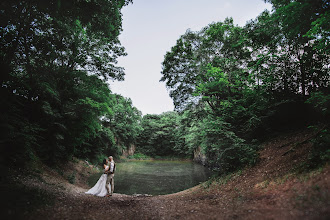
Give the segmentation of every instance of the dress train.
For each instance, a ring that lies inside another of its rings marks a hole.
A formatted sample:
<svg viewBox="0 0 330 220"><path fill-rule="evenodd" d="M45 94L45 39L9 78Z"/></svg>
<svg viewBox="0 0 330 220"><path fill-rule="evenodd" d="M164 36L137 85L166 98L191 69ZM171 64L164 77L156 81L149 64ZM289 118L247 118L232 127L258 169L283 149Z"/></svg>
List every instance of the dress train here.
<svg viewBox="0 0 330 220"><path fill-rule="evenodd" d="M96 196L103 197L107 195L106 184L107 178L107 174L102 174L101 176L95 185L90 189L86 192L84 193L89 194L91 194ZM110 187L110 182L109 184L109 189Z"/></svg>

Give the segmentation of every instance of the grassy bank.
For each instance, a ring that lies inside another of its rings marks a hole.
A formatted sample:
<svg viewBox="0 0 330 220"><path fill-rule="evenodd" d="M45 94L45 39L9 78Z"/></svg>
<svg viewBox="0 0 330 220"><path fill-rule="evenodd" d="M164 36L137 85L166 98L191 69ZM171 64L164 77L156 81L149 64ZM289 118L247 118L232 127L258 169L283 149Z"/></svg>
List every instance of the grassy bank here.
<svg viewBox="0 0 330 220"><path fill-rule="evenodd" d="M189 158L185 158L174 156L156 156L154 157L148 156L144 154L140 153L135 153L137 154L126 156L128 157L120 157L119 161L120 160L122 162L126 161L143 160L159 160L176 161L190 161L193 159Z"/></svg>

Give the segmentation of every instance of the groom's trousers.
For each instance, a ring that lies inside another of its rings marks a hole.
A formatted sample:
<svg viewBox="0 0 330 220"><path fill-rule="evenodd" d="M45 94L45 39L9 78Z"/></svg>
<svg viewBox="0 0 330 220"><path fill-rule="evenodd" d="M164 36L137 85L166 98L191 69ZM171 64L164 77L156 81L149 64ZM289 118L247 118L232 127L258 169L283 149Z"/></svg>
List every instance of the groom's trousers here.
<svg viewBox="0 0 330 220"><path fill-rule="evenodd" d="M112 195L114 191L114 174L108 174L107 176L106 187L108 194ZM111 193L109 187L109 186L109 182L111 186Z"/></svg>

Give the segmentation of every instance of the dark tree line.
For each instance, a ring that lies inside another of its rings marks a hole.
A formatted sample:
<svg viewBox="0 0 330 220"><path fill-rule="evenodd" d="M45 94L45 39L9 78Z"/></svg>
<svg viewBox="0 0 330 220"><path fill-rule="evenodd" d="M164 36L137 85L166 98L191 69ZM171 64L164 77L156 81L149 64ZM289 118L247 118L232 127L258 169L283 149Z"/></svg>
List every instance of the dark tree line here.
<svg viewBox="0 0 330 220"><path fill-rule="evenodd" d="M94 157L99 153L106 151L116 152L115 136L119 133L119 128L113 126L116 122L120 104L130 109L128 115L140 114L137 110L133 110L130 100L111 94L107 80L123 80L124 73L123 68L116 66L117 58L126 54L118 39L121 29L122 19L121 8L133 1L129 0L117 0L107 1L103 0L85 1L69 0L65 1L59 0L44 1L40 0L13 0L0 2L0 40L1 50L0 54L1 70L1 158L2 162L40 158L51 163L62 161L75 156L85 156ZM124 137L125 141L130 141L135 137Z"/></svg>

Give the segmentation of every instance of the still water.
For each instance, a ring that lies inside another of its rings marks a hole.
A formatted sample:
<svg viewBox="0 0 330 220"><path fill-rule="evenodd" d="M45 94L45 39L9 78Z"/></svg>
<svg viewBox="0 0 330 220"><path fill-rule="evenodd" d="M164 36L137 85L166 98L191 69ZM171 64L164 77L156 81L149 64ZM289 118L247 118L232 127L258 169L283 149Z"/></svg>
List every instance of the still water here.
<svg viewBox="0 0 330 220"><path fill-rule="evenodd" d="M213 173L201 165L195 163L184 161L132 161L130 162L116 163L115 186L115 193L128 194L128 195L137 194L163 195L178 192L187 189L207 180ZM96 174L90 177L90 186L93 186L99 178L101 174Z"/></svg>

